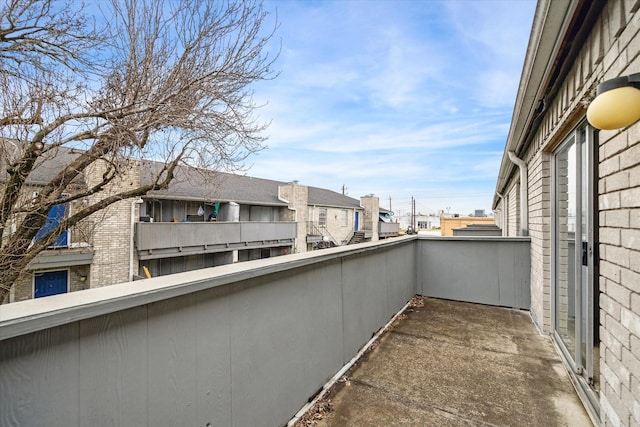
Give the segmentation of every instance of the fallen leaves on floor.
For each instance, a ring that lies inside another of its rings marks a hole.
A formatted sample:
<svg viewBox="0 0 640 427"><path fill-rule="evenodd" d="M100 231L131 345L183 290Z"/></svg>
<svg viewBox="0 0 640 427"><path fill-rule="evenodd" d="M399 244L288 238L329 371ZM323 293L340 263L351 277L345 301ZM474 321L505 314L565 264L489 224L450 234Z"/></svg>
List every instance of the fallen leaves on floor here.
<svg viewBox="0 0 640 427"><path fill-rule="evenodd" d="M425 306L424 298L420 296L414 296L410 301L410 302L409 306L413 308L421 308Z"/></svg>
<svg viewBox="0 0 640 427"><path fill-rule="evenodd" d="M330 399L322 398L315 403L312 408L307 411L304 416L299 419L294 425L294 427L311 427L315 426L318 421L322 420L324 416L333 410L333 404Z"/></svg>

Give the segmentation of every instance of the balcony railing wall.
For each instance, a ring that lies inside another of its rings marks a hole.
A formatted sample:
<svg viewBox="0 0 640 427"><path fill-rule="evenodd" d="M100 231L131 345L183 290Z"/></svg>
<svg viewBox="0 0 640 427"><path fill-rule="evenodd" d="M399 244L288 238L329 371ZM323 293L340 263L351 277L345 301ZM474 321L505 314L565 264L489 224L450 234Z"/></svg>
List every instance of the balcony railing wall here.
<svg viewBox="0 0 640 427"><path fill-rule="evenodd" d="M182 256L194 254L220 252L236 249L247 249L283 245L293 245L297 234L297 224L293 222L213 222L157 223L137 222L135 226L135 242L139 257L143 260L171 256Z"/></svg>
<svg viewBox="0 0 640 427"><path fill-rule="evenodd" d="M425 258L440 257L428 248L443 243L411 236L218 267L0 306L0 426L23 425L74 426L99 425L128 426L132 425L269 426L283 425L333 375L416 293L432 293L432 284L440 293L445 279L453 286L481 282L462 267L460 278L452 277L452 270L439 276L438 270L470 261L458 254L475 254L486 263L499 263L485 270L497 272L493 280L507 280L512 274L501 271L525 268L524 261L507 266L508 257L486 257L487 250L512 251L513 240L491 241L487 248L458 239L442 249L446 255L439 265ZM527 241L518 241L517 245L529 248ZM441 277L436 281L424 275Z"/></svg>
<svg viewBox="0 0 640 427"><path fill-rule="evenodd" d="M418 254L417 293L425 296L523 309L530 309L530 237L512 237L508 238L498 237L422 237L419 241Z"/></svg>

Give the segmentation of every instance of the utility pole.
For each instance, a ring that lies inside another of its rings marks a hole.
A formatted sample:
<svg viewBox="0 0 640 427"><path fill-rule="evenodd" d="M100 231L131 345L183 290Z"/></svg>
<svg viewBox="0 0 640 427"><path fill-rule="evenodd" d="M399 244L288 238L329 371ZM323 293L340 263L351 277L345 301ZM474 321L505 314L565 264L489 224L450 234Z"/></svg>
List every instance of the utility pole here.
<svg viewBox="0 0 640 427"><path fill-rule="evenodd" d="M347 188L345 184L343 184L342 187L342 194L345 195L346 195L346 192Z"/></svg>
<svg viewBox="0 0 640 427"><path fill-rule="evenodd" d="M392 212L392 208L391 197L389 194L389 211Z"/></svg>
<svg viewBox="0 0 640 427"><path fill-rule="evenodd" d="M415 230L415 199L412 195L411 200L412 209L411 212L411 224L413 229Z"/></svg>

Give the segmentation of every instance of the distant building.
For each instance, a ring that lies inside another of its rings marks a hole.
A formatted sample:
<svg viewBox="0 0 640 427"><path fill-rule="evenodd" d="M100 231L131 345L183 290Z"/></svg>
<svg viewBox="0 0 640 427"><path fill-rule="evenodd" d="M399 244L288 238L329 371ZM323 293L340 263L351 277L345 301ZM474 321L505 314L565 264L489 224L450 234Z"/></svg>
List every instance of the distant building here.
<svg viewBox="0 0 640 427"><path fill-rule="evenodd" d="M400 228L406 230L408 226L412 224L412 221L415 221L415 230L432 230L440 228L440 217L435 214L426 214L418 213L412 217L413 216L409 213L400 217L399 218Z"/></svg>
<svg viewBox="0 0 640 427"><path fill-rule="evenodd" d="M491 225L495 224L494 218L485 216L483 211L476 211L476 214L481 214L484 216L461 216L458 214L446 214L441 210L440 217L440 227L442 236L454 236L454 229L462 228L472 224L483 225Z"/></svg>

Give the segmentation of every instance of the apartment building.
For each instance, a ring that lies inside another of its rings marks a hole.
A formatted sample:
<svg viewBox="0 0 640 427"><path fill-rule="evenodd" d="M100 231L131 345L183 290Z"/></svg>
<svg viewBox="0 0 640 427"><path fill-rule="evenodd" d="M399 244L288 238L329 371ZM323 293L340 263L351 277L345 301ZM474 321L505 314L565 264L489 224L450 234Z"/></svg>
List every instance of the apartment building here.
<svg viewBox="0 0 640 427"><path fill-rule="evenodd" d="M55 245L40 253L29 265L29 274L24 275L11 289L10 302L115 284L145 278L347 244L356 233L362 237L358 241L378 239L378 197L367 196L360 200L326 189L301 185L296 182L285 182L179 166L168 189L149 192L141 198L121 200L89 218L60 237ZM100 198L124 186L148 183L162 163L143 161L137 162L109 188L91 198ZM38 169L38 175L30 187L34 191L64 164L74 157L73 151L62 149L48 166ZM103 172L99 162L84 172L82 185L90 185L99 178ZM55 225L57 216L71 214L82 201L77 201L58 212L50 212L47 228Z"/></svg>
<svg viewBox="0 0 640 427"><path fill-rule="evenodd" d="M538 2L510 129L498 177L493 208L506 236L527 235L531 237L531 314L540 330L550 334L570 373L575 386L596 425L628 426L640 424L640 122L612 130L598 130L587 121L587 109L596 95L596 87L603 81L640 72L640 0L585 1L542 1Z"/></svg>

